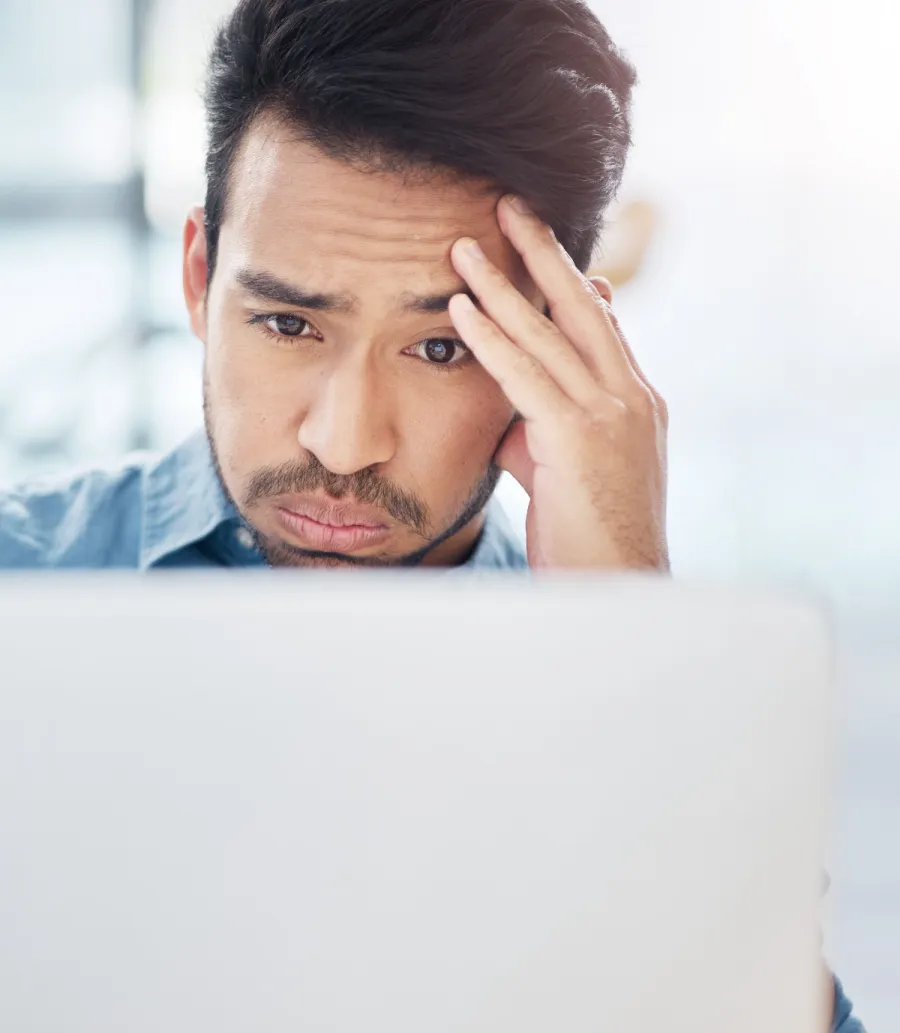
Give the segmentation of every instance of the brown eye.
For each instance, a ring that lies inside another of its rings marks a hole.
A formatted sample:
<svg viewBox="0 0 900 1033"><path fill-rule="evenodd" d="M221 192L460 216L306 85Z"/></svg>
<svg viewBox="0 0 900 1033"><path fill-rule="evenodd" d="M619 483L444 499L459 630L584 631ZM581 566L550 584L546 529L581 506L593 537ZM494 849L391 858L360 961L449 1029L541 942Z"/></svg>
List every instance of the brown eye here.
<svg viewBox="0 0 900 1033"><path fill-rule="evenodd" d="M446 366L454 365L464 360L470 354L468 348L459 340L448 338L436 338L423 341L416 346L416 354L430 364Z"/></svg>
<svg viewBox="0 0 900 1033"><path fill-rule="evenodd" d="M272 332L285 337L297 337L302 336L304 331L309 325L307 321L298 316L292 315L277 315L269 317L266 321L266 325Z"/></svg>

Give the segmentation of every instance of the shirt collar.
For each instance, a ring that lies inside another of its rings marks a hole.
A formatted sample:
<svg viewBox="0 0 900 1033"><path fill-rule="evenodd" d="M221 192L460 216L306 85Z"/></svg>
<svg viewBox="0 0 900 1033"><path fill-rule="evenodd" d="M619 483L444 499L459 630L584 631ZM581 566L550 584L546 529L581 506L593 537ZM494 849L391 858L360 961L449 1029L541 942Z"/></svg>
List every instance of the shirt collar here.
<svg viewBox="0 0 900 1033"><path fill-rule="evenodd" d="M173 451L154 462L147 468L142 517L141 569L146 570L157 565L166 558L207 538L225 524L240 525L240 516L225 494L218 476L205 432L199 430ZM484 531L471 557L459 570L506 570L527 568L527 562L521 543L499 501L495 498L488 504Z"/></svg>
<svg viewBox="0 0 900 1033"><path fill-rule="evenodd" d="M487 508L484 530L475 550L467 562L461 568L450 568L458 570L525 570L528 566L527 559L519 535L515 532L501 503L495 496L490 501Z"/></svg>
<svg viewBox="0 0 900 1033"><path fill-rule="evenodd" d="M142 518L141 569L149 569L165 558L204 539L227 521L239 522L239 516L225 495L217 474L205 432L199 431L174 450L147 467Z"/></svg>

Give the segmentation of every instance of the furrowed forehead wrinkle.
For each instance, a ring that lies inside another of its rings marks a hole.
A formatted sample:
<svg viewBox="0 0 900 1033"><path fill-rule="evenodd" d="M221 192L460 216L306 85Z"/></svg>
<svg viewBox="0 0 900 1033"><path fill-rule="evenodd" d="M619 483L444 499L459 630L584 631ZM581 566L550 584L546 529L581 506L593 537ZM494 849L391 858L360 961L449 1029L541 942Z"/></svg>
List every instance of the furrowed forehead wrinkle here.
<svg viewBox="0 0 900 1033"><path fill-rule="evenodd" d="M298 308L347 314L353 314L358 308L357 298L348 294L333 294L311 291L283 281L269 273L247 269L237 271L236 281L244 290L261 299ZM407 291L399 297L400 306L411 312L426 314L440 314L448 311L450 300L457 294L466 294L474 304L479 305L477 297L466 285L462 284L444 293L429 295L418 295Z"/></svg>

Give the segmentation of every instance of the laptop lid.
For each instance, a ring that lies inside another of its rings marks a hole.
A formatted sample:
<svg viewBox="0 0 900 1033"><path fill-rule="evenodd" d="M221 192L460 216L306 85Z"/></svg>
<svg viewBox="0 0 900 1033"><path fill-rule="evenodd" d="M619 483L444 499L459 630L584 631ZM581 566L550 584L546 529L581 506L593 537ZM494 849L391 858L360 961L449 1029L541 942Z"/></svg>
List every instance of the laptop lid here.
<svg viewBox="0 0 900 1033"><path fill-rule="evenodd" d="M0 1028L35 1033L306 1033L661 1033L820 1033L818 908L825 809L831 656L823 621L804 604L650 579L571 580L437 576L311 576L267 573L237 576L0 580L3 645L0 739Z"/></svg>

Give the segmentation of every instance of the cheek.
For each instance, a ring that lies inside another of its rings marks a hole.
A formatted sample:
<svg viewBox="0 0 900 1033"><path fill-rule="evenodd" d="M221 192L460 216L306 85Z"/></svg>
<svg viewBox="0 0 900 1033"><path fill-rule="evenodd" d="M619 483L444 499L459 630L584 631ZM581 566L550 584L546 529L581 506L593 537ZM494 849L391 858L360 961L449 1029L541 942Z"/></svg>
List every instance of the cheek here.
<svg viewBox="0 0 900 1033"><path fill-rule="evenodd" d="M244 326L237 320L218 314L215 318L211 317L206 357L207 380L223 418L231 419L241 415L251 406L265 406L267 386L272 380L266 376L266 349L259 344L256 332L250 327Z"/></svg>
<svg viewBox="0 0 900 1033"><path fill-rule="evenodd" d="M403 427L403 451L418 483L451 498L467 493L484 473L514 415L514 410L496 383L480 368L470 374L460 375L458 383L442 384L442 378L455 379L457 374L431 374L436 383L431 390L411 391L406 407L408 415Z"/></svg>
<svg viewBox="0 0 900 1033"><path fill-rule="evenodd" d="M303 403L302 388L310 380L293 376L286 357L259 340L257 332L248 327L234 327L221 325L211 326L206 355L206 390L210 422L223 467L233 471L251 471L293 455L296 447L294 416Z"/></svg>

